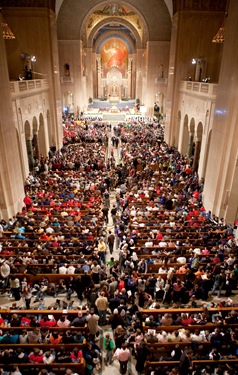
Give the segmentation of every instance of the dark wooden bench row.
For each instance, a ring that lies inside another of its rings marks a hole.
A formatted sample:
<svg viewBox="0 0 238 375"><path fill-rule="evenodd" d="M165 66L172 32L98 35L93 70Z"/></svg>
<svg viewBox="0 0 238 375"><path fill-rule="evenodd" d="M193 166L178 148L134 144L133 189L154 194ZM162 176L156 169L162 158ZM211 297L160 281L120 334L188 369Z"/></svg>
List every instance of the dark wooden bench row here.
<svg viewBox="0 0 238 375"><path fill-rule="evenodd" d="M53 282L53 283L57 282L61 279L66 280L71 276L75 279L79 277L86 275L84 274L40 274L34 275L27 273L29 274L15 274L15 276L21 280L25 277L26 277L28 282L32 283L40 280L43 278L45 278L49 280L49 282ZM87 274L90 276L91 276L91 274Z"/></svg>
<svg viewBox="0 0 238 375"><path fill-rule="evenodd" d="M205 310L201 307L197 307L193 308L192 307L189 307L185 308L171 308L165 309L167 308L155 309L141 309L142 316L146 317L148 316L152 316L156 318L159 316L157 315L163 315L167 313L174 315L177 314L190 313L188 314L203 313L204 311ZM211 314L215 314L221 312L223 315L231 311L236 311L234 312L238 313L238 306L231 306L229 307L222 307L208 308L208 312Z"/></svg>
<svg viewBox="0 0 238 375"><path fill-rule="evenodd" d="M17 314L18 316L41 315L53 315L54 317L59 319L62 315L67 315L67 316L71 315L76 316L78 315L79 310L73 309L75 310L56 310L48 309L40 310L26 309L16 310L12 309L8 308L10 309L4 309L0 310L0 314L3 318L7 316L9 316L9 314ZM79 311L83 313L81 314L85 314L88 312L85 310L81 310Z"/></svg>
<svg viewBox="0 0 238 375"><path fill-rule="evenodd" d="M224 324L226 323L219 324L213 323L199 324L195 324L187 326L182 325L160 326L146 326L146 322L143 322L142 327L143 327L143 331L144 333L151 329L156 330L156 332L164 331L167 332L172 332L177 331L181 329L185 329L191 331L189 332L193 332L198 329L200 331L205 330L209 331L213 330L217 327L224 328L230 328L234 329L238 328L238 324Z"/></svg>
<svg viewBox="0 0 238 375"><path fill-rule="evenodd" d="M73 373L77 373L80 375L84 375L85 371L85 361L82 357L82 359L80 363L58 363L54 362L50 365L42 363L36 363L38 364L32 363L11 363L10 367L14 367L17 366L21 372L22 371L28 374L34 374L39 373L40 370L44 369L48 369L53 372L59 374L65 374L66 369L72 369Z"/></svg>

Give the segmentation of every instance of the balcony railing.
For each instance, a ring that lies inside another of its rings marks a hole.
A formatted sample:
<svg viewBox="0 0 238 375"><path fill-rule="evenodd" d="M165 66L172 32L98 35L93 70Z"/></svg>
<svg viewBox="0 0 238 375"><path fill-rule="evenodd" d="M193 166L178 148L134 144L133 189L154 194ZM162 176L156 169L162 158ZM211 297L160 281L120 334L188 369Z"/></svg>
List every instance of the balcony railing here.
<svg viewBox="0 0 238 375"><path fill-rule="evenodd" d="M32 80L14 81L10 81L10 90L12 97L19 96L26 93L27 92L30 94L34 94L39 92L43 90L47 90L49 88L47 79L35 79L37 80Z"/></svg>
<svg viewBox="0 0 238 375"><path fill-rule="evenodd" d="M206 97L215 100L216 98L218 84L207 83L203 82L187 81L182 81L180 85L180 91L185 93L198 95L202 97Z"/></svg>

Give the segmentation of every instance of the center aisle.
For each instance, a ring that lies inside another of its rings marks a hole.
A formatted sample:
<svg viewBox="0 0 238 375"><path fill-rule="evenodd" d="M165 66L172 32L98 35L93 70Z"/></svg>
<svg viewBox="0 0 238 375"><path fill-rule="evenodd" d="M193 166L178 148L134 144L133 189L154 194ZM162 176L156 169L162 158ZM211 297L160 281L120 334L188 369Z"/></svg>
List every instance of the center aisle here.
<svg viewBox="0 0 238 375"><path fill-rule="evenodd" d="M99 375L117 375L120 373L119 368L120 370L119 360L114 359L112 365L106 365L105 363L106 353L104 347L104 337L109 333L111 338L112 338L115 346L115 343L113 337L113 333L110 324L103 327L102 332L99 337L99 345L102 352L102 367ZM120 159L121 143L120 141L118 147L119 148L113 147L111 139L114 134L113 128L112 126L112 130L108 133L108 138L109 140L108 145L107 160L110 159L112 151L115 159L115 164L117 165L121 163ZM116 202L116 194L114 189L110 189L110 199L109 220L107 226L107 237L110 231L114 234L115 229L110 211ZM135 365L133 358L131 357L128 363L127 370L127 374L136 374ZM117 261L119 258L118 250L115 249L115 242L114 247L112 255L111 255L107 249L107 255L106 260L108 261L111 256Z"/></svg>

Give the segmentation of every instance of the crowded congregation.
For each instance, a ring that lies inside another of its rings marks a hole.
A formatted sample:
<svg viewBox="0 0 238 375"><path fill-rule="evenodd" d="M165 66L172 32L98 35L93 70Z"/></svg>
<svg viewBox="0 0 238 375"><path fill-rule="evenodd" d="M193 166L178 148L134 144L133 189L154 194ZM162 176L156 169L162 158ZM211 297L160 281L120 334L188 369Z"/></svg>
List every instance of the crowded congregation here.
<svg viewBox="0 0 238 375"><path fill-rule="evenodd" d="M203 182L193 169L193 159L182 156L176 148L168 146L164 140L164 129L157 119L134 119L116 124L109 124L97 118L80 118L76 120L64 117L64 144L60 151L50 150L48 156L35 161L34 169L25 180L25 194L23 210L7 221L1 219L0 232L1 313L0 322L0 364L2 374L27 375L31 373L42 375L53 374L100 374L111 368L116 368L119 374L175 375L186 374L237 375L238 335L238 313L236 299L238 273L236 223L232 226L212 214L203 205Z"/></svg>

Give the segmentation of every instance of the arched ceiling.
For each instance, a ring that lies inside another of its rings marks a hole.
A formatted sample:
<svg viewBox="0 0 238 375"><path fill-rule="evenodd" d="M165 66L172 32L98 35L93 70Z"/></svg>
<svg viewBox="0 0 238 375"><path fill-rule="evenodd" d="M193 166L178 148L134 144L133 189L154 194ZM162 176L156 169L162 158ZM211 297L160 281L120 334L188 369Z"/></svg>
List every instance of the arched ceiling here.
<svg viewBox="0 0 238 375"><path fill-rule="evenodd" d="M113 19L108 22L107 17L99 12L97 21L95 21L96 17L95 13L98 10L106 9L111 6L118 9L118 5L127 10L128 14L120 14L116 16L120 18L122 27L126 27L131 34L131 40L136 39L138 44L138 34L143 45L149 40L169 41L171 33L171 22L172 0L150 0L146 2L145 0L130 0L126 2L117 0L111 1L107 1L91 0L86 2L85 0L56 0L57 26L59 40L83 40L86 45L89 38L96 40L98 36L90 34L91 32L87 27L92 21L94 30L101 34L103 27L112 23ZM98 29L97 23L101 23ZM110 18L114 17L112 13ZM105 19L103 23L103 16Z"/></svg>

